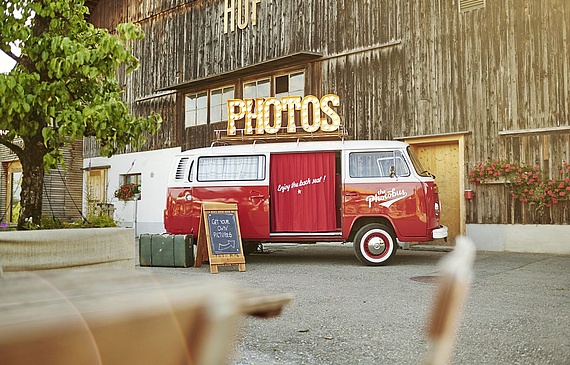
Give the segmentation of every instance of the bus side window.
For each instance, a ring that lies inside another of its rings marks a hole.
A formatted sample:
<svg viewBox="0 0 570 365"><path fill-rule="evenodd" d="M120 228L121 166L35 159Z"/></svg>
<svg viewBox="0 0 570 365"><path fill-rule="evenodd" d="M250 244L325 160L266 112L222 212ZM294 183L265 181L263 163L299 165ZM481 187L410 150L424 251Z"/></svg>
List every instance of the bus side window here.
<svg viewBox="0 0 570 365"><path fill-rule="evenodd" d="M395 172L396 176L409 176L410 174L410 170L407 164L404 159L402 151L398 150L396 150L394 154L395 168Z"/></svg>
<svg viewBox="0 0 570 365"><path fill-rule="evenodd" d="M241 156L214 156L200 157L198 160L198 169L197 180L202 182L209 181L260 181L265 179L265 155L247 155Z"/></svg>
<svg viewBox="0 0 570 365"><path fill-rule="evenodd" d="M403 157L402 151L397 150L395 151L361 152L351 153L349 160L349 175L353 178L384 178L400 176L409 176L410 172L409 168Z"/></svg>

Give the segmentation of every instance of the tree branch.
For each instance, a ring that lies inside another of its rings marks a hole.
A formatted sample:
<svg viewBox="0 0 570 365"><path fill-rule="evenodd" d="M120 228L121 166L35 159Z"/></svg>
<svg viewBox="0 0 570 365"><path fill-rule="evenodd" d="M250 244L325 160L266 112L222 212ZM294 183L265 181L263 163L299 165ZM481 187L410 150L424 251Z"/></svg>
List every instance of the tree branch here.
<svg viewBox="0 0 570 365"><path fill-rule="evenodd" d="M5 146L15 153L15 154L19 156L23 153L23 149L19 146L18 145L4 139L0 138L0 144L1 144Z"/></svg>
<svg viewBox="0 0 570 365"><path fill-rule="evenodd" d="M17 56L10 50L6 51L4 51L8 56L18 63L21 63L21 58Z"/></svg>

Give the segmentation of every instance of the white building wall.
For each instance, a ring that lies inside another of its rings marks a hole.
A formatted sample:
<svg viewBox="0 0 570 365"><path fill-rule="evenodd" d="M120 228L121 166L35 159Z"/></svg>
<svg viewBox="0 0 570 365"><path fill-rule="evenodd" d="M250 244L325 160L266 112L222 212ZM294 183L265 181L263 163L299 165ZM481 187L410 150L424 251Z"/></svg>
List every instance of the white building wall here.
<svg viewBox="0 0 570 365"><path fill-rule="evenodd" d="M145 233L164 233L163 211L166 203L166 188L172 162L175 155L181 152L180 147L153 151L139 152L118 155L108 158L104 157L88 158L84 159L83 164L84 169L109 166L108 173L107 202L113 204L115 208L114 220L122 227L134 227L136 236ZM114 192L121 184L120 175L141 173L141 199L137 201L131 201L123 202L114 197ZM86 179L84 179L83 194L84 198L83 204L85 212L86 200Z"/></svg>

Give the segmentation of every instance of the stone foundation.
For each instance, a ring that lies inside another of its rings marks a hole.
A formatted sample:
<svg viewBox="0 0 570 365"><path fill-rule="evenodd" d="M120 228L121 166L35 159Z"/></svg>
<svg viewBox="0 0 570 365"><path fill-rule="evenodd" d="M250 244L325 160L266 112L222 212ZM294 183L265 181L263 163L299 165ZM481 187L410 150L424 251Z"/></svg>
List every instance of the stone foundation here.
<svg viewBox="0 0 570 365"><path fill-rule="evenodd" d="M503 251L533 253L564 254L570 254L570 225L510 225L488 224L466 224L466 233L475 243L478 250L493 251Z"/></svg>

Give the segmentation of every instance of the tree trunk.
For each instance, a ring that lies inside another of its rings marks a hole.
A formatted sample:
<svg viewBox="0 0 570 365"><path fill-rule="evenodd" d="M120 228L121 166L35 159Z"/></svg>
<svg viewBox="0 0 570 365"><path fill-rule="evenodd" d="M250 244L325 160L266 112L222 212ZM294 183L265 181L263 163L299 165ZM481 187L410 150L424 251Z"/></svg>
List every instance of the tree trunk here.
<svg viewBox="0 0 570 365"><path fill-rule="evenodd" d="M44 175L43 157L46 150L43 144L34 148L26 144L24 155L20 156L20 161L22 165L22 187L20 199L21 208L17 226L17 230L22 230L29 229L29 223L39 227L42 213L42 206Z"/></svg>

